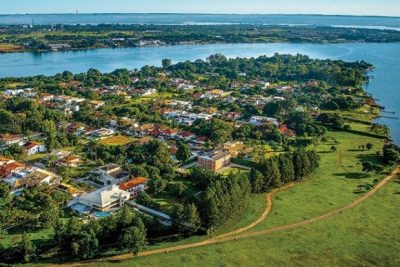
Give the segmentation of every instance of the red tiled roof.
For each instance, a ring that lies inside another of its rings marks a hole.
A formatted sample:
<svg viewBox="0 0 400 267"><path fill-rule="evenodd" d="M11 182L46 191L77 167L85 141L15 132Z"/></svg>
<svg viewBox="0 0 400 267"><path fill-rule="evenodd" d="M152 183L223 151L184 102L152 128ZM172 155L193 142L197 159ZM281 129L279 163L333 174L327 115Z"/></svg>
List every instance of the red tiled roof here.
<svg viewBox="0 0 400 267"><path fill-rule="evenodd" d="M142 184L146 184L148 181L148 179L141 177L136 177L132 179L120 184L119 188L122 190L126 190L130 188L135 187Z"/></svg>

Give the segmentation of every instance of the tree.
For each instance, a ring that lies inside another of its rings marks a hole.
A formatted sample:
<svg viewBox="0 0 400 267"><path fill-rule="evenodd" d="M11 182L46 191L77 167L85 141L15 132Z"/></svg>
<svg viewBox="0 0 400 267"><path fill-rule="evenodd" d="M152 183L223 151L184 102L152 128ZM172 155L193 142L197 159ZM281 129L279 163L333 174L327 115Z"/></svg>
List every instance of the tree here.
<svg viewBox="0 0 400 267"><path fill-rule="evenodd" d="M263 109L265 115L271 117L275 117L279 115L281 111L282 107L280 102L274 101L276 102L270 102L266 104L265 105Z"/></svg>
<svg viewBox="0 0 400 267"><path fill-rule="evenodd" d="M201 223L200 216L196 206L192 203L187 205L186 204L184 211L184 217L186 232L187 234L191 234L196 232L199 230Z"/></svg>
<svg viewBox="0 0 400 267"><path fill-rule="evenodd" d="M172 193L176 195L180 198L182 197L184 193L187 189L187 187L184 183L180 182L176 182L178 183L173 183L168 186L171 188Z"/></svg>
<svg viewBox="0 0 400 267"><path fill-rule="evenodd" d="M8 184L4 183L0 183L0 199L5 200L5 199L9 199L10 198L10 194L11 190Z"/></svg>
<svg viewBox="0 0 400 267"><path fill-rule="evenodd" d="M383 150L383 161L386 163L392 163L396 162L400 160L400 148L397 146L393 144L388 144L390 145L384 145Z"/></svg>
<svg viewBox="0 0 400 267"><path fill-rule="evenodd" d="M370 162L362 162L362 171L367 173L373 171L374 169L374 167L372 163Z"/></svg>
<svg viewBox="0 0 400 267"><path fill-rule="evenodd" d="M169 67L169 65L170 67L172 63L171 59L163 59L162 62L162 67L165 69Z"/></svg>
<svg viewBox="0 0 400 267"><path fill-rule="evenodd" d="M366 145L366 149L369 150L371 150L373 148L373 144L371 143L367 143Z"/></svg>
<svg viewBox="0 0 400 267"><path fill-rule="evenodd" d="M252 186L252 192L255 193L259 193L263 192L263 183L264 177L262 173L254 168L251 169L251 170L249 179Z"/></svg>
<svg viewBox="0 0 400 267"><path fill-rule="evenodd" d="M184 162L190 158L191 156L191 151L189 147L186 143L182 142L178 142L178 149L176 154L176 158L181 161Z"/></svg>
<svg viewBox="0 0 400 267"><path fill-rule="evenodd" d="M167 181L160 178L155 178L157 179L151 179L148 184L149 189L148 191L154 196L158 195L159 194L163 193L167 185Z"/></svg>
<svg viewBox="0 0 400 267"><path fill-rule="evenodd" d="M129 250L133 255L137 255L144 247L146 242L146 234L144 230L139 227L133 226L132 226L122 231L124 233L120 236L119 241L122 247Z"/></svg>
<svg viewBox="0 0 400 267"><path fill-rule="evenodd" d="M289 154L282 155L278 157L279 166L281 175L281 179L283 183L287 183L295 180L295 175L293 163L291 155L288 153Z"/></svg>
<svg viewBox="0 0 400 267"><path fill-rule="evenodd" d="M35 253L36 248L31 241L29 237L25 232L22 236L21 243L20 241L19 247L20 257L22 257L23 261L26 263L30 262L31 260L32 259L36 257L36 251Z"/></svg>

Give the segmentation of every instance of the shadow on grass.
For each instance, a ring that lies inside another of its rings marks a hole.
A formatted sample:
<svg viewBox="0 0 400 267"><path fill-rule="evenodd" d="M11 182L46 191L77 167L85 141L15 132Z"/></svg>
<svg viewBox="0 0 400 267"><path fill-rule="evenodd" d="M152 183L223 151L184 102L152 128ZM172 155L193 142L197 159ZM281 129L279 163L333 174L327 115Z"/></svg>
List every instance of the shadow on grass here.
<svg viewBox="0 0 400 267"><path fill-rule="evenodd" d="M346 173L338 173L334 174L335 176L344 177L348 179L364 179L369 177L369 175L364 173L352 172L348 172Z"/></svg>

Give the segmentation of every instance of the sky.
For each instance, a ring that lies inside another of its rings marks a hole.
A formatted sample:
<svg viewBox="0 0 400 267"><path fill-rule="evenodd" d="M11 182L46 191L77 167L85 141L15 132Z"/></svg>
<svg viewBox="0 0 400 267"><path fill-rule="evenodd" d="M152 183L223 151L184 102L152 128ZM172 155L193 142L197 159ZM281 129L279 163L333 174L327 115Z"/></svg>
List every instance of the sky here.
<svg viewBox="0 0 400 267"><path fill-rule="evenodd" d="M400 16L400 0L0 0L0 14L51 13L75 13L77 9L79 13L229 13L252 14L318 14L363 15Z"/></svg>

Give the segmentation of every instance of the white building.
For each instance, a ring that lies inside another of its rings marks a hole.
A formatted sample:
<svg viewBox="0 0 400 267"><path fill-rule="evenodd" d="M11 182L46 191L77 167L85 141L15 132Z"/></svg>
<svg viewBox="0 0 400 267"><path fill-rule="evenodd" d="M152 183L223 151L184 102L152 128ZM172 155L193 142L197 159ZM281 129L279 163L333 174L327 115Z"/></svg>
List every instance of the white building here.
<svg viewBox="0 0 400 267"><path fill-rule="evenodd" d="M92 192L80 196L74 199L68 203L68 207L78 211L82 210L82 206L87 207L94 210L101 211L110 211L118 209L124 205L124 203L130 199L130 193L126 191L122 190L116 185L111 186L102 188Z"/></svg>
<svg viewBox="0 0 400 267"><path fill-rule="evenodd" d="M279 123L277 119L275 118L259 116L252 116L249 122L251 124L255 126L260 126L270 124L272 124L276 126L279 126Z"/></svg>

